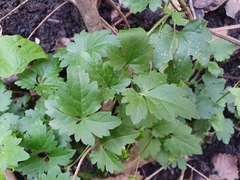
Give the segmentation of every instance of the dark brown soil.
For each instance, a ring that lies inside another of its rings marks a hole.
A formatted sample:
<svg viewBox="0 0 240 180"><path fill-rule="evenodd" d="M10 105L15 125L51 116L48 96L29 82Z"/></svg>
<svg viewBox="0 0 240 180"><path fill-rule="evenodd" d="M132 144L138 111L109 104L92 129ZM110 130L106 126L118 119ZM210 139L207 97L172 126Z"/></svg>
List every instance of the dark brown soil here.
<svg viewBox="0 0 240 180"><path fill-rule="evenodd" d="M72 3L68 3L56 12L45 22L41 26L30 39L34 41L36 37L40 40L40 44L46 52L52 52L54 46L57 39L61 37L73 37L74 34L86 29L83 21L76 7ZM3 28L3 35L8 35L19 34L27 38L31 33L45 17L59 5L65 1L63 0L30 0L16 11L0 22ZM211 160L215 153L226 153L238 156L240 160L240 139L238 136L238 131L236 131L229 144L226 145L219 141L215 140L210 144L203 145L203 154L199 156L194 156L188 163L207 176L209 175L209 169L214 168ZM147 32L161 16L162 12L159 10L153 14L149 9L143 12L131 15L128 19L131 27L143 27ZM226 76L240 77L240 72L238 68L240 61L240 53L235 53L228 62L221 65L224 69ZM225 14L223 9L219 9L204 16L209 22L209 27L218 27L223 26L223 21ZM180 175L180 170L168 168L167 170L162 171L153 178L157 180L176 180ZM5 15L21 3L21 0L1 0L0 5L0 18ZM99 8L100 15L110 24L115 23L111 21L111 14L112 8L107 2L107 0L103 0ZM150 175L161 167L156 163L150 163L139 169L145 177ZM234 85L237 81L228 77L227 85ZM198 174L194 173L194 180L200 179ZM191 175L189 168L186 172L186 178ZM118 28L124 28L124 25L119 25ZM238 166L240 169L240 163L238 160ZM125 12L128 10L124 9L122 10ZM209 168L202 168L207 167Z"/></svg>

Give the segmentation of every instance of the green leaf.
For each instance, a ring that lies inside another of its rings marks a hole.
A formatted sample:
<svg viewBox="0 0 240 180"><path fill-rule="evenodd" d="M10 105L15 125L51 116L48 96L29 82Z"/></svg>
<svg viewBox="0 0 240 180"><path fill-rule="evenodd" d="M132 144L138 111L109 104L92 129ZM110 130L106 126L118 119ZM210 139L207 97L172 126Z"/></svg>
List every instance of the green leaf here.
<svg viewBox="0 0 240 180"><path fill-rule="evenodd" d="M100 31L96 31L91 34L88 33L82 30L80 34L75 34L74 37L74 42L68 43L67 48L67 50L71 53L72 53L76 54L77 50L79 52L86 52L90 54L92 56L91 57L99 59L100 58L104 56L106 56L106 47L113 44L118 44L118 42L116 36L112 35L110 35L110 31L108 30L104 30Z"/></svg>
<svg viewBox="0 0 240 180"><path fill-rule="evenodd" d="M18 130L20 121L19 120L19 116L15 115L12 113L5 113L1 116L0 117L0 124L1 122L3 127L4 126L8 127L8 125L10 125L9 128L9 130L11 130L15 132ZM0 132L4 134L1 130Z"/></svg>
<svg viewBox="0 0 240 180"><path fill-rule="evenodd" d="M15 82L15 84L23 88L28 89L32 89L38 84L37 81L37 74L31 69L26 69L26 70L17 76L20 78L19 80Z"/></svg>
<svg viewBox="0 0 240 180"><path fill-rule="evenodd" d="M168 167L169 159L169 153L167 152L163 149L162 149L157 153L156 158L157 162L166 169Z"/></svg>
<svg viewBox="0 0 240 180"><path fill-rule="evenodd" d="M173 60L173 55L176 51L178 47L178 40L176 36L176 34L170 26L166 24L167 25L164 25L161 31L161 36L156 32L152 34L151 34L150 38L151 42L154 47L154 53L153 66L163 73L164 71L167 67L170 60Z"/></svg>
<svg viewBox="0 0 240 180"><path fill-rule="evenodd" d="M216 135L218 140L220 141L221 139L225 144L229 144L230 139L234 133L234 125L231 119L225 118L224 117L222 124L223 128L222 131L216 131Z"/></svg>
<svg viewBox="0 0 240 180"><path fill-rule="evenodd" d="M110 59L109 62L108 60L110 66L114 68L114 70L120 70L123 68L128 67L128 65L132 68L134 72L139 73L150 68L150 66L149 62L152 60L153 56L153 48L149 43L149 38L144 30L140 28L133 28L135 29L125 30L120 30L119 34L118 35L120 42L121 46L121 50L118 46L113 46L107 47L107 54Z"/></svg>
<svg viewBox="0 0 240 180"><path fill-rule="evenodd" d="M111 135L107 137L103 137L100 141L103 146L110 151L118 155L121 155L122 151L122 149L125 145L130 144L135 142L135 138L137 138L140 134L138 131L130 129L122 129L118 128L111 131Z"/></svg>
<svg viewBox="0 0 240 180"><path fill-rule="evenodd" d="M187 81L190 76L191 78L192 72L192 62L189 60L184 60L178 59L180 60L172 60L168 63L168 67L165 69L164 74L165 72L168 76L168 80L169 82L178 84L179 83L182 81Z"/></svg>
<svg viewBox="0 0 240 180"><path fill-rule="evenodd" d="M2 81L0 81L0 97L1 101L0 108L0 112L2 112L8 110L8 106L10 105L11 101L12 92L7 90L6 89L6 88Z"/></svg>
<svg viewBox="0 0 240 180"><path fill-rule="evenodd" d="M189 21L185 19L181 16L183 16L183 13L181 12L171 12L172 16L172 20L173 20L175 24L182 26L185 26Z"/></svg>
<svg viewBox="0 0 240 180"><path fill-rule="evenodd" d="M200 94L200 95L196 97L196 108L199 114L202 119L209 119L213 116L212 115L218 114L218 113L223 111L224 109L224 108L219 106L219 104L214 101L207 96L202 94Z"/></svg>
<svg viewBox="0 0 240 180"><path fill-rule="evenodd" d="M47 109L46 113L54 119L50 122L50 124L53 129L59 130L59 133L62 134L66 133L69 135L74 135L77 142L81 139L84 144L89 145L94 145L95 143L95 139L94 135L101 137L104 136L109 136L110 134L109 130L114 128L121 124L121 122L119 118L111 115L109 112L98 112L89 116L85 117L84 117L81 122L80 119L69 116L61 112L58 108L59 108L58 104L53 101L46 101L45 104L47 108Z"/></svg>
<svg viewBox="0 0 240 180"><path fill-rule="evenodd" d="M105 169L111 173L113 173L115 171L122 171L124 170L123 167L119 161L117 156L111 152L107 150L104 150L102 146L100 146L98 150L96 150L92 151L90 155L92 163L93 164L97 163L97 167L103 171L104 171L105 166L107 168Z"/></svg>
<svg viewBox="0 0 240 180"><path fill-rule="evenodd" d="M222 39L214 41L211 42L211 46L213 53L215 59L219 62L221 62L225 60L230 58L230 56L237 48L236 44L235 46L234 44ZM223 50L224 48L224 52Z"/></svg>
<svg viewBox="0 0 240 180"><path fill-rule="evenodd" d="M59 82L63 81L64 80L60 77L59 76L59 72L63 69L59 67L59 63L57 59L52 58L51 54L50 56L49 54L49 58L44 60L34 62L31 69L27 69L22 73L18 75L20 79L15 84L22 87L27 89L34 88L38 93L42 93L47 94L45 93L52 94L57 88L57 86Z"/></svg>
<svg viewBox="0 0 240 180"><path fill-rule="evenodd" d="M216 77L218 77L221 72L221 69L216 62L212 62L212 61L208 63L207 67L209 72Z"/></svg>
<svg viewBox="0 0 240 180"><path fill-rule="evenodd" d="M0 180L6 180L2 170L0 170Z"/></svg>
<svg viewBox="0 0 240 180"><path fill-rule="evenodd" d="M197 60L202 66L206 66L208 63L212 52L211 47L208 41L211 40L211 35L210 31L206 27L206 22L202 21L198 19L194 20L188 22L181 32L177 32L168 25L164 25L160 33L161 37L157 32L151 35L151 40L154 46L154 54L155 56L153 62L153 66L158 69L162 73L166 68L170 60L177 61L171 64L172 67L171 70L175 69L175 71L173 72L169 70L167 75L171 74L174 78L174 73L178 72L177 73L182 76L178 80L185 80L190 74L190 65L191 61L190 56L192 56L197 59ZM185 66L185 70L180 70ZM188 70L186 73L186 68Z"/></svg>
<svg viewBox="0 0 240 180"><path fill-rule="evenodd" d="M128 103L126 107L126 114L129 115L130 115L132 123L135 124L139 123L141 120L146 118L148 113L148 110L146 102L143 96L132 89L127 89L127 91L123 93L123 97L124 96L121 102L122 103Z"/></svg>
<svg viewBox="0 0 240 180"><path fill-rule="evenodd" d="M47 131L47 129L46 125L43 125L41 121L36 121L30 128L24 136L25 144L27 148L27 149L31 150L30 157L31 158L27 160L21 163L20 162L19 170L20 170L25 174L29 174L34 172L35 171L39 173L42 173L58 165L60 165L64 166L68 164L74 153L74 151L70 149L65 149L56 145L59 143L55 140L55 136L52 130Z"/></svg>
<svg viewBox="0 0 240 180"><path fill-rule="evenodd" d="M31 98L29 94L25 94L24 96L14 98L11 103L9 107L9 108L8 112L18 115L21 117L24 115L24 111L23 110L27 109L29 104L28 103L30 99Z"/></svg>
<svg viewBox="0 0 240 180"><path fill-rule="evenodd" d="M173 121L176 117L178 115L188 119L194 118L197 119L199 118L198 113L196 109L195 104L187 98L183 96L187 95L186 91L180 88L173 85L164 84L152 90L145 92L141 93L145 98L150 112L155 115L158 119L162 119L162 118L168 121Z"/></svg>
<svg viewBox="0 0 240 180"><path fill-rule="evenodd" d="M163 120L162 120L158 122L153 125L152 128L153 129L152 133L155 137L164 138L162 137L166 136L171 133L175 131L174 130L176 127L177 123L175 122L171 122Z"/></svg>
<svg viewBox="0 0 240 180"><path fill-rule="evenodd" d="M162 2L162 0L123 0L121 1L125 7L129 7L131 12L135 13L140 12L141 12L146 9L147 5L149 5L149 6L152 11L154 11L158 8L157 7L161 6Z"/></svg>
<svg viewBox="0 0 240 180"><path fill-rule="evenodd" d="M240 88L230 88L229 91L236 97L235 100L234 105L236 106L239 117L240 115Z"/></svg>
<svg viewBox="0 0 240 180"><path fill-rule="evenodd" d="M161 143L159 139L153 139L152 135L150 130L145 130L143 134L143 139L140 140L138 145L137 147L138 151L138 155L141 156L142 159L148 159L156 156L156 155L160 150L161 152Z"/></svg>
<svg viewBox="0 0 240 180"><path fill-rule="evenodd" d="M200 139L196 138L195 136L190 134L191 130L187 125L184 125L179 122L179 123L176 128L172 135L171 134L170 138L165 140L164 145L165 150L170 152L173 155L177 156L190 155L190 156L193 154L200 154L202 153L201 148L200 144L199 146Z"/></svg>
<svg viewBox="0 0 240 180"><path fill-rule="evenodd" d="M75 67L68 67L67 72L68 76L68 80L67 83L60 83L58 87L58 90L57 95L61 98L57 100L57 102L61 111L66 114L70 116L79 117L85 117L88 115L92 114L98 110L101 106L102 98L100 95L100 91L96 82L88 83L90 82L89 75L84 71L82 67L78 66L73 66Z"/></svg>
<svg viewBox="0 0 240 180"><path fill-rule="evenodd" d="M1 66L0 73L0 77L2 77L6 78L12 75L13 74L17 74L23 72L30 62L34 60L43 58L47 58L47 56L39 45L33 42L18 35L13 35L15 36L4 36L0 38L0 62Z"/></svg>
<svg viewBox="0 0 240 180"><path fill-rule="evenodd" d="M215 131L222 131L223 129L223 122L224 118L223 113L218 113L218 114L214 116L210 119L210 123L211 123Z"/></svg>
<svg viewBox="0 0 240 180"><path fill-rule="evenodd" d="M104 136L109 136L110 134L109 130L113 129L121 124L121 120L117 117L116 116L112 116L110 112L98 112L96 113L91 115L84 118L83 117L82 124L84 127L85 128L97 136L97 137L101 138Z"/></svg>
<svg viewBox="0 0 240 180"><path fill-rule="evenodd" d="M102 94L104 98L104 102L106 102L110 99L113 99L115 94L120 92L124 92L126 89L126 88L130 83L131 82L129 78L125 78L124 71L121 71L115 72L112 67L110 67L107 61L103 62L88 63L88 66L87 71L89 74L91 81L97 81L97 82L99 86L102 90Z"/></svg>
<svg viewBox="0 0 240 180"><path fill-rule="evenodd" d="M206 95L212 99L212 100L216 101L223 96L223 91L225 87L226 80L222 78L217 78L209 73L207 71L202 77L205 86L202 90L201 93Z"/></svg>
<svg viewBox="0 0 240 180"><path fill-rule="evenodd" d="M18 129L20 132L24 132L28 130L29 128L30 130L31 125L35 123L36 121L40 120L44 121L45 120L44 115L45 117L45 110L43 109L39 109L35 108L35 110L30 109L26 111L25 110L25 115L24 117L20 119L18 127Z"/></svg>
<svg viewBox="0 0 240 180"><path fill-rule="evenodd" d="M25 160L29 158L29 155L25 152L23 147L19 146L21 139L12 136L12 130L10 130L10 122L3 118L6 115L3 115L2 117L1 115L0 131L1 132L0 137L0 169L4 171L7 167L12 168L14 168L18 166L18 162L21 161Z"/></svg>
<svg viewBox="0 0 240 180"><path fill-rule="evenodd" d="M174 158L176 159L172 160L172 167L175 168L178 166L178 168L182 169L180 170L185 170L186 168L186 162L183 157L178 157L180 158Z"/></svg>
<svg viewBox="0 0 240 180"><path fill-rule="evenodd" d="M167 76L164 74L159 73L155 71L151 71L149 74L145 73L144 74L134 75L133 80L134 83L138 85L138 86L141 90L143 92L150 90L165 83L166 81Z"/></svg>
<svg viewBox="0 0 240 180"><path fill-rule="evenodd" d="M201 136L209 130L210 130L211 126L212 127L210 122L208 120L204 120L200 119L201 120L195 120L194 125L194 131Z"/></svg>
<svg viewBox="0 0 240 180"><path fill-rule="evenodd" d="M40 179L43 180L72 180L72 177L71 177L69 172L62 173L59 167L57 166L55 167L54 167L47 171L47 174L43 173L45 174L40 175ZM79 180L78 176L76 179Z"/></svg>
<svg viewBox="0 0 240 180"><path fill-rule="evenodd" d="M7 167L12 168L14 168L18 166L18 162L21 161L23 161L29 158L29 157L28 153L25 152L23 147L20 147L19 145L22 139L11 136L7 136L3 138L0 143L0 169L4 171Z"/></svg>

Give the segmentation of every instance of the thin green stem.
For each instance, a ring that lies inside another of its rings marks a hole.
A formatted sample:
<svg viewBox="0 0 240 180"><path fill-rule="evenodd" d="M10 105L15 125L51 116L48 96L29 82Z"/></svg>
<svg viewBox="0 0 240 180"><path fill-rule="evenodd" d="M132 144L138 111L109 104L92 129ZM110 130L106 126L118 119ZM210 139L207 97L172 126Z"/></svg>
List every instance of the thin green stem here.
<svg viewBox="0 0 240 180"><path fill-rule="evenodd" d="M79 157L73 162L66 167L66 168L68 172L70 168L78 162L83 155L89 148L91 146L88 145L80 155L81 156L77 156Z"/></svg>
<svg viewBox="0 0 240 180"><path fill-rule="evenodd" d="M147 36L150 36L158 27L158 25L159 27L161 23L162 25L164 21L165 22L170 15L166 15L162 17L150 30L147 34Z"/></svg>
<svg viewBox="0 0 240 180"><path fill-rule="evenodd" d="M227 92L220 97L216 102L217 103L229 94L230 94L230 91ZM236 88L240 86L240 80L235 84L234 88Z"/></svg>

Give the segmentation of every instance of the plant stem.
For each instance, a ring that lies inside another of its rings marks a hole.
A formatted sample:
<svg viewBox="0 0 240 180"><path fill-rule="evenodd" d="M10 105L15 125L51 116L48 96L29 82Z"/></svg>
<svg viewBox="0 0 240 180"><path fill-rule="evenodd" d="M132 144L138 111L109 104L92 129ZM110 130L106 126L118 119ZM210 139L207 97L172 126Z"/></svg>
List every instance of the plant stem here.
<svg viewBox="0 0 240 180"><path fill-rule="evenodd" d="M189 20L193 20L194 18L190 9L187 5L184 0L178 0L179 3L183 10L185 10L185 12Z"/></svg>
<svg viewBox="0 0 240 180"><path fill-rule="evenodd" d="M170 15L166 15L162 17L150 30L147 34L147 36L150 36L157 28L161 23L165 22Z"/></svg>
<svg viewBox="0 0 240 180"><path fill-rule="evenodd" d="M231 92L229 91L227 92L220 97L216 102L217 103L225 97ZM234 88L235 88L239 87L240 83L240 79L235 85Z"/></svg>
<svg viewBox="0 0 240 180"><path fill-rule="evenodd" d="M75 4L80 12L81 15L84 21L89 33L93 33L95 31L99 31L103 29L102 21L101 21L99 13L97 9L96 4L94 1L95 0L70 0L74 3L75 1Z"/></svg>
<svg viewBox="0 0 240 180"><path fill-rule="evenodd" d="M27 2L28 2L28 0L24 0L26 1L22 2L15 8L7 14L1 18L0 17L0 22L5 18L15 11Z"/></svg>
<svg viewBox="0 0 240 180"><path fill-rule="evenodd" d="M79 170L80 172L80 167L84 159L90 151L94 149L98 144L97 142L94 146L92 146L85 151L80 160L78 164L73 177L72 180L76 180Z"/></svg>
<svg viewBox="0 0 240 180"><path fill-rule="evenodd" d="M126 29L129 29L130 27L130 26L125 16L124 15L114 3L112 0L108 0L109 4L117 11L122 18L126 26Z"/></svg>
<svg viewBox="0 0 240 180"><path fill-rule="evenodd" d="M63 6L70 1L68 0L66 1L61 4L50 13L43 19L40 23L31 33L28 37L27 39L30 39L32 36L43 23L54 13Z"/></svg>
<svg viewBox="0 0 240 180"><path fill-rule="evenodd" d="M217 32L210 29L210 30L213 35L228 41L238 46L240 46L240 41L239 40L234 38L227 35L221 34Z"/></svg>
<svg viewBox="0 0 240 180"><path fill-rule="evenodd" d="M78 162L83 155L89 148L91 146L87 146L84 150L78 157L75 161L74 159L74 162L73 162L66 167L65 170L66 168L68 172L69 170L72 166Z"/></svg>

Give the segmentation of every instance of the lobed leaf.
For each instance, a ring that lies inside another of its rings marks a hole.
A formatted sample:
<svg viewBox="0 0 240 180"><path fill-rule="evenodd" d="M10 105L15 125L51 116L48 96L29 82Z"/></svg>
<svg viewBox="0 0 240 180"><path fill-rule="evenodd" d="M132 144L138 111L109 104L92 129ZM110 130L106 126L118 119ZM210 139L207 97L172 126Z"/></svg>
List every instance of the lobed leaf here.
<svg viewBox="0 0 240 180"><path fill-rule="evenodd" d="M118 158L115 154L110 151L106 150L105 151L101 145L98 150L95 150L90 153L91 160L93 164L97 163L97 167L103 171L104 171L105 167L107 168L105 169L111 173L113 173L115 171L123 171L123 168L121 164L118 160Z"/></svg>
<svg viewBox="0 0 240 180"><path fill-rule="evenodd" d="M134 28L136 29L131 29L127 31L121 30L118 35L121 46L121 50L118 46L111 46L107 47L107 54L110 59L109 61L109 65L115 69L113 70L120 70L126 67L130 66L133 70L134 72L139 73L144 71L145 70L150 68L150 66L149 62L152 60L153 56L153 48L149 43L149 38L144 30L140 28Z"/></svg>
<svg viewBox="0 0 240 180"><path fill-rule="evenodd" d="M24 136L25 146L26 144L27 149L31 150L30 157L29 159L23 162L21 162L18 169L22 171L23 174L29 174L34 172L35 171L39 173L42 173L58 165L62 165L63 166L67 165L70 161L70 158L74 155L74 151L70 149L65 149L56 145L59 143L55 140L55 136L52 130L47 130L47 129L46 125L43 125L41 121L36 121L26 133Z"/></svg>
<svg viewBox="0 0 240 180"><path fill-rule="evenodd" d="M13 92L6 90L6 88L2 81L0 81L0 97L1 101L0 108L0 112L2 112L8 110L9 106L8 108L9 104L10 106L12 93Z"/></svg>
<svg viewBox="0 0 240 180"><path fill-rule="evenodd" d="M55 167L54 167L48 170L46 174L44 173L39 176L41 180L72 180L72 177L71 177L69 172L62 173L59 167L57 166ZM78 180L81 179L77 177L76 179Z"/></svg>
<svg viewBox="0 0 240 180"><path fill-rule="evenodd" d="M216 131L216 135L218 140L220 141L221 140L224 142L222 143L229 144L229 142L231 138L234 133L234 125L231 119L225 118L224 117L222 124L223 128L222 131Z"/></svg>
<svg viewBox="0 0 240 180"><path fill-rule="evenodd" d="M102 98L100 95L100 91L96 82L94 82L90 83L89 75L85 72L81 66L76 66L72 67L69 67L67 70L68 75L68 79L67 83L60 83L58 87L58 90L57 95L58 95L60 99L56 100L59 106L59 110L66 114L70 116L77 117L85 117L88 115L92 114L98 110L101 106Z"/></svg>
<svg viewBox="0 0 240 180"><path fill-rule="evenodd" d="M31 61L38 59L45 58L47 58L47 56L39 45L29 40L24 38L19 35L15 35L11 36L4 36L0 38L0 62L1 66L0 73L0 77L4 77L6 78L14 74L22 73Z"/></svg>
<svg viewBox="0 0 240 180"><path fill-rule="evenodd" d="M130 8L130 11L134 13L141 12L149 5L149 7L152 11L156 11L157 7L161 6L162 2L162 0L122 0L123 5Z"/></svg>
<svg viewBox="0 0 240 180"><path fill-rule="evenodd" d="M138 131L130 129L122 129L118 128L111 131L111 135L107 137L103 137L100 142L100 144L110 151L118 155L121 155L122 151L122 149L125 145L130 144L135 142L135 140L140 134Z"/></svg>
<svg viewBox="0 0 240 180"><path fill-rule="evenodd" d="M214 58L219 62L221 62L225 60L230 58L230 55L236 50L237 46L225 40L221 39L219 40L218 40L211 42L211 46L213 53ZM223 50L224 48L224 52Z"/></svg>
<svg viewBox="0 0 240 180"><path fill-rule="evenodd" d="M124 96L121 102L122 103L128 103L126 107L126 114L129 115L130 115L132 123L135 124L139 123L139 122L147 117L148 112L148 108L145 100L143 96L132 89L127 89L127 91L123 93L123 97Z"/></svg>
<svg viewBox="0 0 240 180"><path fill-rule="evenodd" d="M178 123L174 130L168 139L165 140L164 145L165 150L170 152L170 154L177 156L189 155L191 156L193 154L201 154L202 152L200 144L199 145L200 140L193 135L191 135L191 133L192 129L186 125L185 125L180 122L178 122Z"/></svg>
<svg viewBox="0 0 240 180"><path fill-rule="evenodd" d="M240 115L240 88L230 88L229 91L236 97L235 100L234 105L236 106L239 117Z"/></svg>
<svg viewBox="0 0 240 180"><path fill-rule="evenodd" d="M154 89L147 92L143 92L142 95L144 95L150 112L155 115L158 119L162 119L162 118L168 121L173 121L176 117L178 115L188 119L194 118L198 120L199 116L194 103L184 96L188 95L187 94L186 91L173 85L164 84Z"/></svg>

